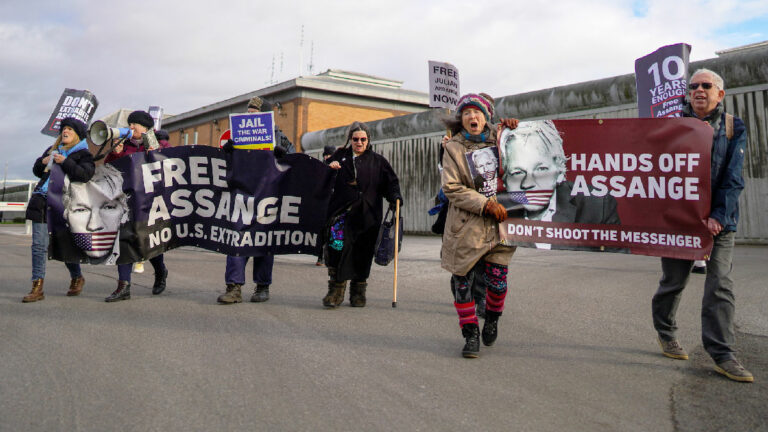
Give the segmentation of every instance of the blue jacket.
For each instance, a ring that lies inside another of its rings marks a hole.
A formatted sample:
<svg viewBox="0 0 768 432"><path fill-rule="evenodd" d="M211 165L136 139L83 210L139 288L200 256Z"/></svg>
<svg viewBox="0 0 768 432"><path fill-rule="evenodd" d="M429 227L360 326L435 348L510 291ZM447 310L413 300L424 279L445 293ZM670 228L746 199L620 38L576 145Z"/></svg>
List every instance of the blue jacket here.
<svg viewBox="0 0 768 432"><path fill-rule="evenodd" d="M726 135L725 113L721 113L719 128L713 139L711 162L711 206L710 217L718 221L723 227L723 231L736 231L739 217L739 196L744 187L742 172L747 135L745 125L741 119L734 117L733 137L729 140Z"/></svg>

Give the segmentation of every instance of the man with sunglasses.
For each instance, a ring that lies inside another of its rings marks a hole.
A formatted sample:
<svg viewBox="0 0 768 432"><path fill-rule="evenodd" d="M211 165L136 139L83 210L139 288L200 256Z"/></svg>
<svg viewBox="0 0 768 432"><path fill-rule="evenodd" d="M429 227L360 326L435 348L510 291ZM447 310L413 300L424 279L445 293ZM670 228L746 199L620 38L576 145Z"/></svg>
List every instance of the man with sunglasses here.
<svg viewBox="0 0 768 432"><path fill-rule="evenodd" d="M711 162L711 209L707 224L715 242L707 267L701 315L703 345L716 364L715 371L734 381L743 382L754 382L754 377L735 358L733 345L735 341L733 320L735 312L733 288L734 284L731 274L733 248L739 213L738 200L744 185L742 171L746 139L746 129L742 120L724 112L722 103L725 93L723 79L715 72L705 69L699 69L690 77L688 100L683 109L683 116L696 118L706 122L713 128L713 140ZM674 335L677 328L675 313L692 268L693 261L668 258L662 258L662 277L657 291L652 300L652 315L664 356L685 361L689 356Z"/></svg>

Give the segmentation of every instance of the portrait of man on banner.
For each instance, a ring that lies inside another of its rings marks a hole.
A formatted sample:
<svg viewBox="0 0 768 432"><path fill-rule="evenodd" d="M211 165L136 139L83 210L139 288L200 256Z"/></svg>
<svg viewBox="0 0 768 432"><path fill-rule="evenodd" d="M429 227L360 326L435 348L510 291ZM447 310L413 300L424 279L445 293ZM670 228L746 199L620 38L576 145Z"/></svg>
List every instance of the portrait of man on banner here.
<svg viewBox="0 0 768 432"><path fill-rule="evenodd" d="M130 219L128 197L123 191L123 178L121 172L110 164L96 166L95 174L88 183L71 182L65 175L62 191L63 216L75 246L87 257L85 261L95 264L115 264L120 254L120 227Z"/></svg>
<svg viewBox="0 0 768 432"><path fill-rule="evenodd" d="M566 180L566 165L567 159L563 146L563 138L551 120L521 122L516 130L504 129L499 140L501 187L497 194L497 200L507 208L509 217L548 222L598 224L621 224L616 199L608 194L604 196L584 195L573 192L574 183ZM536 247L550 249L551 245L537 243Z"/></svg>
<svg viewBox="0 0 768 432"><path fill-rule="evenodd" d="M498 149L494 147L488 147L470 152L465 155L476 190L487 197L490 197L496 194L498 183L498 170L499 164Z"/></svg>

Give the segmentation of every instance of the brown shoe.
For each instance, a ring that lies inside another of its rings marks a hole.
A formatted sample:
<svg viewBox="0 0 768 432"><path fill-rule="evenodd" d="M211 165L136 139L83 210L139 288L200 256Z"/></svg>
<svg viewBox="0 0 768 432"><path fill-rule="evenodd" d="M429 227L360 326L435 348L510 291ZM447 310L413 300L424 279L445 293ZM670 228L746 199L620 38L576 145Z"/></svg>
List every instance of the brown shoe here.
<svg viewBox="0 0 768 432"><path fill-rule="evenodd" d="M350 284L350 306L355 307L364 307L366 304L366 297L367 281L352 281Z"/></svg>
<svg viewBox="0 0 768 432"><path fill-rule="evenodd" d="M68 292L65 294L68 296L78 296L82 292L84 285L85 281L84 277L81 275L76 278L72 279L70 285Z"/></svg>
<svg viewBox="0 0 768 432"><path fill-rule="evenodd" d="M747 370L735 359L732 359L716 364L714 370L732 380L739 382L745 382L750 383L754 381L753 375Z"/></svg>
<svg viewBox="0 0 768 432"><path fill-rule="evenodd" d="M22 300L22 302L26 303L39 301L45 298L43 291L43 287L44 279L40 278L42 279L37 279L32 281L33 285L32 289L29 294L25 296Z"/></svg>
<svg viewBox="0 0 768 432"><path fill-rule="evenodd" d="M226 292L217 298L217 302L220 304L229 304L242 303L241 284L226 284Z"/></svg>
<svg viewBox="0 0 768 432"><path fill-rule="evenodd" d="M322 300L323 306L327 308L337 308L343 302L346 289L346 281L340 282L336 282L332 280L328 280L328 291L326 295Z"/></svg>
<svg viewBox="0 0 768 432"><path fill-rule="evenodd" d="M665 341L659 337L658 341L662 349L663 355L673 359L686 360L689 358L688 354L685 350L675 338L669 341Z"/></svg>

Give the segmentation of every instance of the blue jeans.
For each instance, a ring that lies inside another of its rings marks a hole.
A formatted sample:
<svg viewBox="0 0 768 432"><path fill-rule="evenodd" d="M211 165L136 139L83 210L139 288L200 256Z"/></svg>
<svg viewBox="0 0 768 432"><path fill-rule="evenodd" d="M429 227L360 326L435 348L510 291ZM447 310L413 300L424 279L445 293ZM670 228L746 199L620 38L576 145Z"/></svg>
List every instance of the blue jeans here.
<svg viewBox="0 0 768 432"><path fill-rule="evenodd" d="M131 275L133 268L133 263L127 264L118 264L118 279L122 281L131 282ZM160 274L165 267L164 262L163 254L161 254L149 260L156 274Z"/></svg>
<svg viewBox="0 0 768 432"><path fill-rule="evenodd" d="M270 285L272 282L272 273L274 261L274 255L268 254L269 255L253 257L253 282L260 285ZM226 262L225 283L230 284L245 284L245 269L247 262L250 257L244 256L227 256Z"/></svg>
<svg viewBox="0 0 768 432"><path fill-rule="evenodd" d="M31 280L44 279L46 270L47 253L49 242L47 223L40 223L32 222L32 243L31 247L32 263L32 275ZM82 275L79 263L65 263L72 279L76 278Z"/></svg>
<svg viewBox="0 0 768 432"><path fill-rule="evenodd" d="M705 349L715 362L719 363L734 358L733 344L735 340L733 320L735 311L733 288L734 284L731 274L735 232L731 231L721 233L714 237L714 244L710 258L707 262L707 270L702 301L701 317L702 331L702 341ZM657 291L652 300L652 313L654 326L662 340L674 340L677 327L675 316L683 290L688 281L693 261L667 258L661 258L663 275Z"/></svg>

